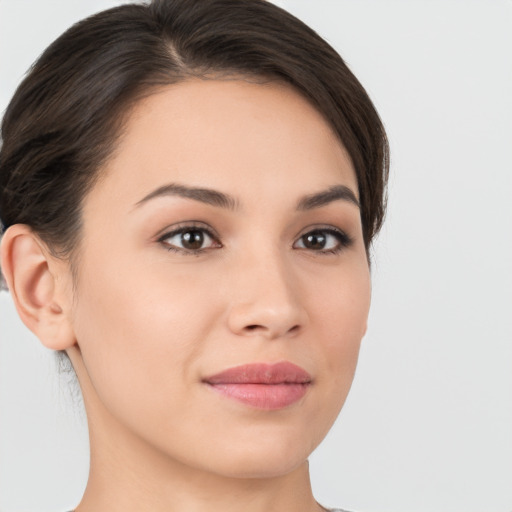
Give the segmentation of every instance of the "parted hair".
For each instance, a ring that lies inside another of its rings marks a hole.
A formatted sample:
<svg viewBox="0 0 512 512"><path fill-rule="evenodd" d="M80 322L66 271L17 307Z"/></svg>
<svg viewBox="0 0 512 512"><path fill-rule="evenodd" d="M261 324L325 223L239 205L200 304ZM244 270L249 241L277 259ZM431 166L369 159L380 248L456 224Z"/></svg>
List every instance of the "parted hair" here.
<svg viewBox="0 0 512 512"><path fill-rule="evenodd" d="M154 0L147 4L126 4L96 14L75 24L49 46L31 68L17 89L4 115L1 128L0 171L0 219L3 230L16 223L28 224L58 257L72 257L80 241L82 200L101 173L102 166L114 152L128 115L136 102L161 87L189 79L228 76L287 83L309 100L332 127L349 154L356 172L366 250L383 222L389 161L388 143L383 125L366 91L334 49L308 26L281 8L264 0Z"/></svg>

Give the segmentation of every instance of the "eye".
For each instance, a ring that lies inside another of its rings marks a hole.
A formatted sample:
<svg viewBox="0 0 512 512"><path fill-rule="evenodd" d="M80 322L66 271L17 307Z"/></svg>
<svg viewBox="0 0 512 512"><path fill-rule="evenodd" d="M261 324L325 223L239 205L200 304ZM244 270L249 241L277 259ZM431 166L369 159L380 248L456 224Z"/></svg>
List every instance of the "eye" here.
<svg viewBox="0 0 512 512"><path fill-rule="evenodd" d="M222 246L216 237L207 229L203 227L193 226L184 226L176 229L161 236L158 241L166 246L167 249L171 251L193 254L197 254L211 248L216 248Z"/></svg>
<svg viewBox="0 0 512 512"><path fill-rule="evenodd" d="M352 239L347 234L340 230L333 228L319 228L310 231L302 235L294 244L294 248L303 249L324 253L337 253L352 244Z"/></svg>

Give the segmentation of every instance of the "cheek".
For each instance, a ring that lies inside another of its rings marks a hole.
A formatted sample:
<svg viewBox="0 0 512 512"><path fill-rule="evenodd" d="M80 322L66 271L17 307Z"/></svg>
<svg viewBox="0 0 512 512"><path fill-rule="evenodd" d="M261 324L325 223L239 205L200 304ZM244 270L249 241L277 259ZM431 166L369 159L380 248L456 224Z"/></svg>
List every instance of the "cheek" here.
<svg viewBox="0 0 512 512"><path fill-rule="evenodd" d="M326 372L320 378L330 380L325 383L327 389L332 390L334 400L341 407L350 388L357 363L361 340L366 332L367 322L370 305L371 287L369 272L366 266L356 266L340 274L338 278L331 280L323 293L318 295L315 307L315 323L318 329L317 347Z"/></svg>
<svg viewBox="0 0 512 512"><path fill-rule="evenodd" d="M334 272L322 280L322 287L317 286L320 283L310 282L311 294L314 298L310 305L319 326L326 331L323 337L329 350L339 350L348 345L357 344L365 334L371 298L371 284L368 266L355 260L352 265L347 265L338 272Z"/></svg>
<svg viewBox="0 0 512 512"><path fill-rule="evenodd" d="M209 319L214 318L208 313L214 303L201 298L202 287L177 274L165 277L146 269L138 270L136 265L127 265L123 269L118 258L111 258L118 263L109 265L107 258L98 258L100 272L95 272L93 281L90 270L94 265L82 269L81 282L74 318L75 332L89 377L102 402L116 415L129 414L130 410L141 412L140 408L148 410L155 406L162 399L157 390L177 389L190 379L195 367L189 363L195 360L210 327ZM200 322L196 313L201 310ZM94 259L90 257L87 261L93 263Z"/></svg>

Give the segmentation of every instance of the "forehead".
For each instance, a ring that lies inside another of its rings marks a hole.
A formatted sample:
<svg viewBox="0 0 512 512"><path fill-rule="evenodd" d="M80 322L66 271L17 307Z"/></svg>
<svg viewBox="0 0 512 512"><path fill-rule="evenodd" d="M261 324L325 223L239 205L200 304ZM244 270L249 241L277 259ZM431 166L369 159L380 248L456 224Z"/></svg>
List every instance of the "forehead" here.
<svg viewBox="0 0 512 512"><path fill-rule="evenodd" d="M357 184L354 170L347 152L323 116L301 95L291 87L281 83L256 83L239 79L219 80L202 80L194 79L165 87L136 104L129 116L115 154L105 167L100 185L110 200L122 196L133 204L156 187L172 181L189 185L216 188L235 195L289 191L290 195L299 195L340 183L351 187L357 196Z"/></svg>

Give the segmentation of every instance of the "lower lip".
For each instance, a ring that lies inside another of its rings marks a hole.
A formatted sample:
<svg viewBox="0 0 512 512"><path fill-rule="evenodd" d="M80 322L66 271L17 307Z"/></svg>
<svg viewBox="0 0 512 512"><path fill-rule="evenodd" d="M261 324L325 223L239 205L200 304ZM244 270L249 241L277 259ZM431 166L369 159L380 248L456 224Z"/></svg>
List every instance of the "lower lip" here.
<svg viewBox="0 0 512 512"><path fill-rule="evenodd" d="M259 409L268 410L276 410L284 408L297 402L304 397L308 390L310 384L292 383L268 384L239 384L241 383L231 384L209 384L214 390L227 397Z"/></svg>

